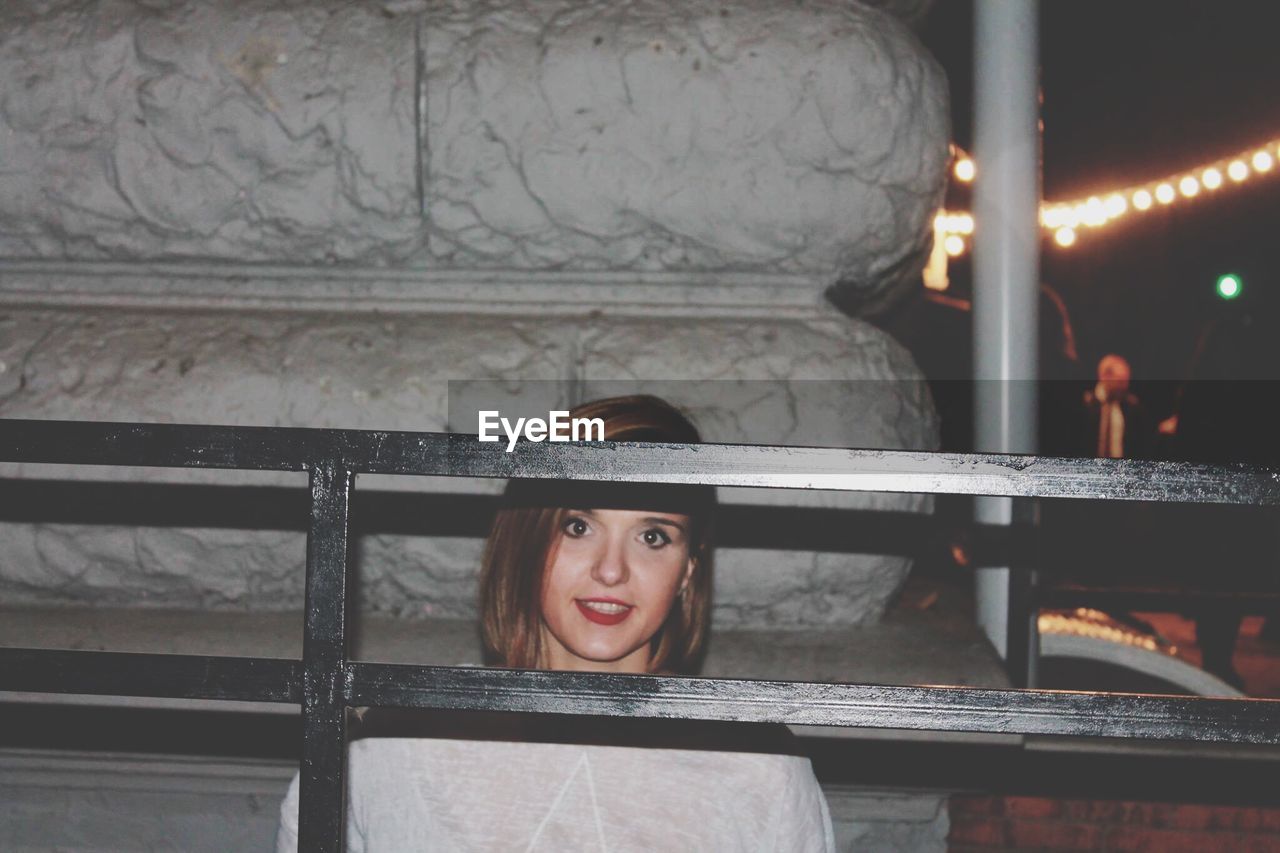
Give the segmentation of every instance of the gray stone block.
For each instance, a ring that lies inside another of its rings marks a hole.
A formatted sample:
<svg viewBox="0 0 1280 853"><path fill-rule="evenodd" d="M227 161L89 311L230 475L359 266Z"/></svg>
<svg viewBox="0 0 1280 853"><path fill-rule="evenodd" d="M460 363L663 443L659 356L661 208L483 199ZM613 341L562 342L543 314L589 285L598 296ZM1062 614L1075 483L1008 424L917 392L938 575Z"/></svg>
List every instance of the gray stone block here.
<svg viewBox="0 0 1280 853"><path fill-rule="evenodd" d="M0 104L6 167L0 178L0 257L254 260L464 269L749 270L803 274L816 291L835 284L846 308L873 307L918 281L945 181L948 129L945 78L906 26L892 15L850 0L815 0L782 6L763 0L609 3L598 0L422 4L291 3L280 0L53 2L16 1L0 7L0 75L12 82ZM890 3L912 18L914 2Z"/></svg>

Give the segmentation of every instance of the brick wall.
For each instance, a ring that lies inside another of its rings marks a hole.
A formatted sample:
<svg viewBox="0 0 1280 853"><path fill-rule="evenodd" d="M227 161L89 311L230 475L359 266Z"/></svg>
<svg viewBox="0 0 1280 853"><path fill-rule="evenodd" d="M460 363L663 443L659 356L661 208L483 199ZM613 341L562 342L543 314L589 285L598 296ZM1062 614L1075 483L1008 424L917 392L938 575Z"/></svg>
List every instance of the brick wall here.
<svg viewBox="0 0 1280 853"><path fill-rule="evenodd" d="M951 851L1036 850L1154 851L1161 853L1195 853L1280 851L1280 808L1269 808L1120 801L1063 800L1031 797L993 797L953 796L949 802L951 830L947 841Z"/></svg>

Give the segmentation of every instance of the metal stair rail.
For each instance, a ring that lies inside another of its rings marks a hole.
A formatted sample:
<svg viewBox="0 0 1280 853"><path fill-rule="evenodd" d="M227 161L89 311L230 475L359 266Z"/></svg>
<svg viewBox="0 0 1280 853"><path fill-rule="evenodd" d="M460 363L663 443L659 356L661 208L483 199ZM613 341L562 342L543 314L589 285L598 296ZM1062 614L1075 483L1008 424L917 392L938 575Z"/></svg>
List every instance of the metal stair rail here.
<svg viewBox="0 0 1280 853"><path fill-rule="evenodd" d="M1280 471L1257 466L773 446L594 443L523 443L512 453L469 435L342 430L17 420L0 420L0 462L307 471L310 494L302 660L0 648L0 686L15 691L282 702L301 705L303 734L299 824L299 848L326 852L344 849L346 708L362 705L763 722L880 728L1280 744L1280 701L950 687L914 687L376 664L348 660L346 622L349 507L355 476L361 473L662 483L774 488L1273 505L1280 503Z"/></svg>

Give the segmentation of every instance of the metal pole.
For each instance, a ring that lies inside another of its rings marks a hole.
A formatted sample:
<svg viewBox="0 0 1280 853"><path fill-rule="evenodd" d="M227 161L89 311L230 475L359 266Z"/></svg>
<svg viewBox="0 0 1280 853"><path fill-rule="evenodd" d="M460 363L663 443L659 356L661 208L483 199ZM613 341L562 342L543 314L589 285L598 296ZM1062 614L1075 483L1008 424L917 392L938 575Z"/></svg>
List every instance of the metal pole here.
<svg viewBox="0 0 1280 853"><path fill-rule="evenodd" d="M1039 246L1038 0L976 0L974 33L975 79L974 154L978 170L974 190L975 232L973 254L974 285L973 320L975 399L975 450L989 452L1035 452L1037 420ZM989 568L976 571L977 616L980 626L1003 656L1007 654L1009 568ZM1013 519L1010 498L980 498L975 501L975 518L980 523L1009 525Z"/></svg>

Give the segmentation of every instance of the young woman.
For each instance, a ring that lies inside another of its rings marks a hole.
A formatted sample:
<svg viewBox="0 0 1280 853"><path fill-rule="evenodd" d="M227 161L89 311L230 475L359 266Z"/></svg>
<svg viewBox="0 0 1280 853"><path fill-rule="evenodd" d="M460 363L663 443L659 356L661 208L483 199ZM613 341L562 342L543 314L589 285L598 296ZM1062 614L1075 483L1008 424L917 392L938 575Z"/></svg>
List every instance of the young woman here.
<svg viewBox="0 0 1280 853"><path fill-rule="evenodd" d="M535 851L833 851L831 820L808 759L778 750L778 728L733 724L517 715L494 727L491 715L438 715L422 728L435 737L365 737L349 747L348 850ZM488 658L497 665L518 668L652 674L687 673L695 668L707 634L711 586L710 524L715 495L712 487L513 480L488 539L481 576L482 627ZM604 419L607 440L695 443L699 433L676 409L655 397L633 396L596 401L576 408L570 416ZM278 850L296 847L297 777L282 807Z"/></svg>

